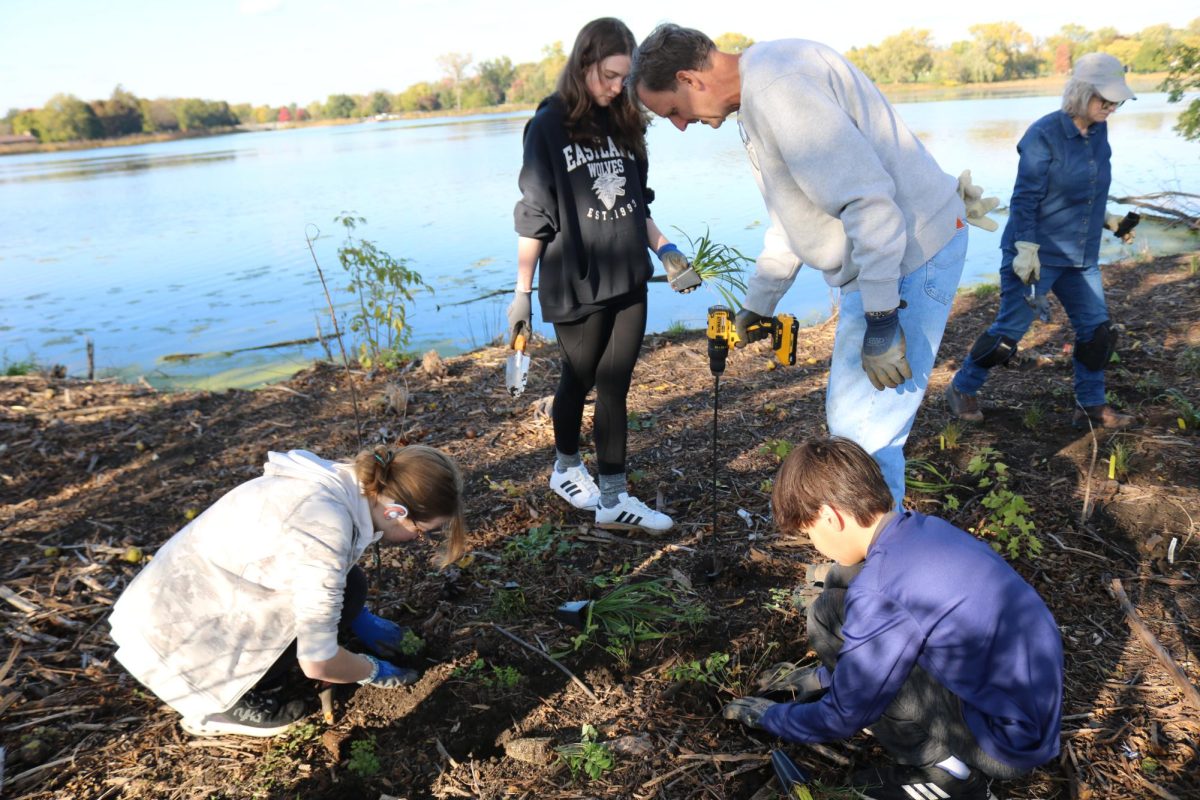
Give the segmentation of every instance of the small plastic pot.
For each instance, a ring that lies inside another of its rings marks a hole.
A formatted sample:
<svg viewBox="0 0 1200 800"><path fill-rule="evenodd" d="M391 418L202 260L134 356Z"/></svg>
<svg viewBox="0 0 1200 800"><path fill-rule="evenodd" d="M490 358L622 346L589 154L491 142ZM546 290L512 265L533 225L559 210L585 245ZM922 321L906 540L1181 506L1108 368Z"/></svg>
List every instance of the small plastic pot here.
<svg viewBox="0 0 1200 800"><path fill-rule="evenodd" d="M580 600L562 603L553 614L558 621L581 630L585 627L588 611L592 601L588 600Z"/></svg>

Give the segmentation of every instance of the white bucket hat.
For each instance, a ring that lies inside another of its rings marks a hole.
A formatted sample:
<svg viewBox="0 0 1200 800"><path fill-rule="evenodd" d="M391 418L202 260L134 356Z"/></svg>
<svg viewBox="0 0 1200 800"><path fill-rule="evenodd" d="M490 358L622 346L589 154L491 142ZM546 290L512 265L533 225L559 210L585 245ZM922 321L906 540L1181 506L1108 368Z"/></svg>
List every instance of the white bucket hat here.
<svg viewBox="0 0 1200 800"><path fill-rule="evenodd" d="M1093 86L1098 94L1105 100L1112 102L1122 102L1136 97L1125 81L1125 71L1120 61L1112 55L1097 52L1086 54L1075 61L1073 77Z"/></svg>

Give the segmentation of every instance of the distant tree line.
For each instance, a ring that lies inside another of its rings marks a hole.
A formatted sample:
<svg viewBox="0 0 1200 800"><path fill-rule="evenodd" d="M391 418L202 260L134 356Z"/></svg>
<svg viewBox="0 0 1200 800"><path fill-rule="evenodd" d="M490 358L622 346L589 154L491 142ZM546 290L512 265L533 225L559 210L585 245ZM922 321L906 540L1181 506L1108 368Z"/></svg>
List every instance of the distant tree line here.
<svg viewBox="0 0 1200 800"><path fill-rule="evenodd" d="M131 134L219 129L240 124L369 118L397 113L484 109L506 104L532 104L551 93L566 59L561 41L544 47L541 60L514 65L506 55L476 63L470 53L447 53L436 59L444 77L437 81L416 82L397 94L381 89L365 94L334 94L304 106L256 106L198 99L144 99L118 86L109 99L86 102L66 93L54 96L42 109L11 109L0 122L0 134L30 134L43 142L113 138ZM1198 17L1182 30L1159 24L1129 36L1109 27L1091 31L1077 24L1064 25L1057 34L1039 40L1012 22L981 23L968 28L972 38L937 48L928 30L907 29L876 44L850 50L847 56L878 83L985 83L1068 73L1076 58L1089 52L1104 51L1120 59L1133 72L1169 71L1190 57L1181 85L1187 86L1186 75L1194 75L1196 54L1200 49L1200 21ZM715 43L726 52L741 52L754 43L751 39L733 32L718 36Z"/></svg>
<svg viewBox="0 0 1200 800"><path fill-rule="evenodd" d="M70 94L56 94L40 109L11 109L4 118L0 133L35 136L40 142L58 142L112 138L142 133L173 132L186 132L235 126L240 121L227 102L193 98L151 99L139 98L118 84L109 99L86 102Z"/></svg>
<svg viewBox="0 0 1200 800"><path fill-rule="evenodd" d="M971 39L952 43L947 47L934 47L929 30L909 29L887 38L877 45L851 49L846 56L878 83L982 83L1066 74L1079 56L1098 51L1114 55L1134 73L1169 71L1176 53L1183 47L1200 47L1200 17L1184 28L1177 29L1165 24L1148 27L1134 35L1122 34L1110 26L1091 31L1077 24L1064 25L1055 35L1039 39L1012 22L983 23L969 27Z"/></svg>

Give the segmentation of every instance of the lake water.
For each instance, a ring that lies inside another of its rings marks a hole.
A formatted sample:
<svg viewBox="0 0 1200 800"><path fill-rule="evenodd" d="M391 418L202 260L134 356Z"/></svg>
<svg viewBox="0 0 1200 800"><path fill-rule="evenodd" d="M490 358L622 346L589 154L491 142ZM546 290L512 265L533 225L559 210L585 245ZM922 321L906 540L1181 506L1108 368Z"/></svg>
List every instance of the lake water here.
<svg viewBox="0 0 1200 800"><path fill-rule="evenodd" d="M0 158L0 358L65 364L73 375L85 372L85 338L94 339L98 373L145 378L160 386L250 386L294 372L322 352L317 344L169 363L161 360L167 354L221 352L314 336L318 315L329 332L325 302L304 237L312 224L321 230L315 250L335 289L346 284L335 254L341 235L332 217L353 210L369 221L359 232L419 271L436 292L421 295L410 315L413 349L459 352L484 344L501 332L508 295L453 305L513 285L516 240L512 225L522 128L529 113L393 122L241 134L130 147ZM683 246L677 227L695 238L705 233L754 257L763 233L764 209L733 122L715 131L694 126L684 135L661 120L649 132L655 220ZM1017 163L1015 144L1030 122L1057 107L1057 96L897 104L901 114L951 175L971 167L976 182L1007 204ZM1165 190L1195 191L1200 184L1200 146L1183 141L1172 129L1180 107L1159 94L1143 94L1110 120L1115 197ZM702 328L707 306L719 300L713 291L676 295L664 284L651 284L650 331L661 331L677 322ZM778 308L813 322L829 313L831 296L814 270L804 270ZM999 235L972 228L964 284L995 280ZM1179 248L1178 237L1141 226L1135 248ZM1104 259L1121 256L1121 247L1105 236Z"/></svg>

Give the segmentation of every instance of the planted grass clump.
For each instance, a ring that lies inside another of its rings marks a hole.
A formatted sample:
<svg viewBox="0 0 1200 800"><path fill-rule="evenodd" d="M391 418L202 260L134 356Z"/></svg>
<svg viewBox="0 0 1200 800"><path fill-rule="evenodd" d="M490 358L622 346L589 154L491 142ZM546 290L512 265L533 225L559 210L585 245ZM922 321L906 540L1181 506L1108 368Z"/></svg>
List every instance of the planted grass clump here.
<svg viewBox="0 0 1200 800"><path fill-rule="evenodd" d="M597 647L612 655L622 667L627 667L638 645L644 642L663 639L677 634L680 627L695 628L707 618L707 612L702 604L686 597L666 578L634 583L623 583L596 600L580 601L564 604L555 614L560 620L580 628L580 633L571 638L571 647L563 654L578 651L589 645Z"/></svg>
<svg viewBox="0 0 1200 800"><path fill-rule="evenodd" d="M704 235L694 239L681 230L680 231L688 241L689 247L693 254L690 260L693 270L707 283L712 285L731 308L741 308L741 297L745 295L747 288L743 277L746 265L752 260L735 248L715 242L710 237L710 230L706 228Z"/></svg>

